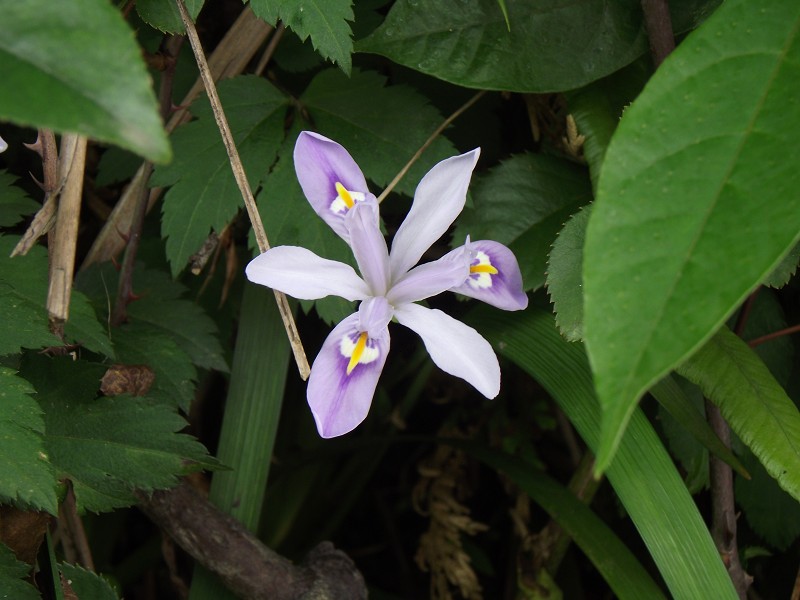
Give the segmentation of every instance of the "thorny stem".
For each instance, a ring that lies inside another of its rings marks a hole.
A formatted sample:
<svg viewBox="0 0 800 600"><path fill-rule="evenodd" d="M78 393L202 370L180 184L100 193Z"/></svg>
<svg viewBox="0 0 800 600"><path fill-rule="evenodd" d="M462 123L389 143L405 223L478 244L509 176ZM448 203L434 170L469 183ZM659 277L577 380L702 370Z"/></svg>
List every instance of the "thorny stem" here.
<svg viewBox="0 0 800 600"><path fill-rule="evenodd" d="M136 257L141 239L142 230L147 210L150 191L146 184L153 171L153 163L148 161L143 164L143 183L138 192L130 229L128 233L128 242L121 267L116 301L111 317L111 326L118 326L127 320L127 306L133 298L133 273ZM183 37L171 37L162 44L161 53L164 58L165 67L161 75L161 81L159 91L159 99L160 113L163 120L170 112L175 69L177 62L176 58L183 42Z"/></svg>
<svg viewBox="0 0 800 600"><path fill-rule="evenodd" d="M675 45L668 0L640 0L644 16L645 26L649 40L651 53L654 65L656 69L674 49Z"/></svg>
<svg viewBox="0 0 800 600"><path fill-rule="evenodd" d="M712 518L711 533L724 564L727 569L739 597L745 599L752 579L744 570L741 564L738 552L736 515L734 492L733 473L729 465L714 455L709 455L709 469L712 507ZM712 429L726 447L730 448L731 433L730 428L718 408L708 400L705 401L707 418ZM756 290L747 300L738 317L734 330L737 335L741 335L745 327L757 294Z"/></svg>
<svg viewBox="0 0 800 600"><path fill-rule="evenodd" d="M423 153L446 128L457 118L477 102L487 91L483 90L477 93L448 117L431 135L422 145L403 168L398 173L383 192L377 197L377 202L381 203L388 195L405 175L411 167L420 157Z"/></svg>
<svg viewBox="0 0 800 600"><path fill-rule="evenodd" d="M177 5L209 99L212 107L213 113L226 149L234 176L243 198L261 254L270 248L266 233L229 127L204 53L195 27L182 0L176 0ZM306 380L311 372L294 320L292 312L285 295L274 290L276 300L301 378Z"/></svg>

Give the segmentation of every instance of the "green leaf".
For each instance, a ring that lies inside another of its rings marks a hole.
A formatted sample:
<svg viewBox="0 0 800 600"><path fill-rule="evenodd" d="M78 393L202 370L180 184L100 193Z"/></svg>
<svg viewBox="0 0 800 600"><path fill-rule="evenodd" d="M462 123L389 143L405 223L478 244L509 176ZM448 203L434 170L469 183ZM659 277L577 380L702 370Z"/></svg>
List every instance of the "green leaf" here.
<svg viewBox="0 0 800 600"><path fill-rule="evenodd" d="M625 109L639 94L652 73L652 68L648 60L640 59L623 69L589 85L566 93L568 108L576 123L579 134L584 136L583 153L589 168L593 187L596 189L604 157L612 136Z"/></svg>
<svg viewBox="0 0 800 600"><path fill-rule="evenodd" d="M137 264L133 274L133 282L136 299L127 306L129 325L137 329L144 324L158 331L157 335L171 338L191 359L194 364L199 367L227 372L228 367L223 356L223 350L219 342L217 326L198 303L183 298L187 291L185 286L175 281L166 273ZM101 313L103 319L107 319L110 305L109 288L115 288L119 273L109 262L81 271L76 280L76 287L90 297L95 309ZM170 362L171 367L178 367L175 363Z"/></svg>
<svg viewBox="0 0 800 600"><path fill-rule="evenodd" d="M647 50L647 39L643 28L640 2L633 0L601 3L591 0L564 2L557 0L508 0L507 17L498 9L497 0L442 0L420 4L415 0L398 0L393 5L383 25L369 36L356 44L356 51L380 54L395 62L462 86L483 89L538 93L573 89L605 76L628 64ZM674 29L684 32L712 3L696 0L671 3ZM509 30L507 20L515 24Z"/></svg>
<svg viewBox="0 0 800 600"><path fill-rule="evenodd" d="M180 348L187 353L198 367L226 372L228 368L218 336L217 326L198 303L181 298L187 290L183 285L171 280L167 274L156 270L143 269L134 272L135 292L142 297L128 306L128 314L131 321L137 321L152 326L173 339Z"/></svg>
<svg viewBox="0 0 800 600"><path fill-rule="evenodd" d="M776 482L752 454L745 450L741 456L752 476L750 481L737 476L735 484L735 493L737 505L741 507L746 520L753 530L772 546L782 551L787 550L789 545L800 535L800 503L780 488Z"/></svg>
<svg viewBox="0 0 800 600"><path fill-rule="evenodd" d="M800 501L800 413L795 405L761 360L748 345L724 326L688 360L677 369L680 374L700 386L707 398L718 407L731 428L759 459L769 474L777 480L780 486L796 499Z"/></svg>
<svg viewBox="0 0 800 600"><path fill-rule="evenodd" d="M40 600L41 597L38 591L30 584L25 579L29 576L30 566L23 562L17 560L12 550L0 542L0 598L6 598L16 600Z"/></svg>
<svg viewBox="0 0 800 600"><path fill-rule="evenodd" d="M186 472L185 461L189 460L211 468L216 464L207 454L202 445L188 435L175 433L186 426L186 422L170 408L138 398L124 396L95 398L105 366L62 358L55 359L38 355L25 357L22 371L33 384L45 416L45 443L52 462L60 476L72 481L79 509L100 512L135 503L134 488L146 491L166 488L176 484L180 475Z"/></svg>
<svg viewBox="0 0 800 600"><path fill-rule="evenodd" d="M172 33L183 33L185 29L176 4L175 0L137 0L136 5L137 12L144 22L163 32ZM186 7L189 14L193 21L195 21L206 0L185 0Z"/></svg>
<svg viewBox="0 0 800 600"><path fill-rule="evenodd" d="M634 411L630 424L622 438L616 458L607 471L608 479L646 544L674 598L691 600L697 598L734 599L738 597L700 514L662 444L641 411ZM532 307L520 313L504 313L485 306L471 312L470 322L480 330L500 353L516 363L538 381L555 399L590 447L596 449L600 439L600 413L592 383L592 376L582 345L565 341L556 329L552 315Z"/></svg>
<svg viewBox="0 0 800 600"><path fill-rule="evenodd" d="M138 321L126 324L114 331L114 342L119 362L129 365L145 365L151 368L155 376L153 383L145 397L165 403L168 407L177 407L188 413L195 394L195 384L197 373L190 356L176 342L173 335L166 331Z"/></svg>
<svg viewBox="0 0 800 600"><path fill-rule="evenodd" d="M87 296L77 290L73 290L71 295L69 319L65 325L65 336L86 348L104 355L114 359L115 353L105 325L98 320L95 310Z"/></svg>
<svg viewBox="0 0 800 600"><path fill-rule="evenodd" d="M75 132L124 147L155 161L166 162L172 155L158 112L150 80L132 32L118 11L106 0L63 0L55 11L50 0L0 0L0 13L3 17L0 27L0 78L7 93L0 95L0 117L24 125L50 128L62 132Z"/></svg>
<svg viewBox="0 0 800 600"><path fill-rule="evenodd" d="M693 496L709 486L709 454L706 448L659 403L657 419L672 454L679 461L685 472L684 479L689 491ZM682 378L674 377L675 382L679 385L696 413L704 419L706 414L703 395L698 387Z"/></svg>
<svg viewBox="0 0 800 600"><path fill-rule="evenodd" d="M0 172L0 227L9 227L14 225L19 222L22 218L37 211L40 205L29 197L20 187L13 185L18 178L4 170Z"/></svg>
<svg viewBox="0 0 800 600"><path fill-rule="evenodd" d="M713 431L706 420L705 411L697 411L696 405L679 384L673 377L668 376L658 382L649 391L660 405L665 408L676 421L689 432L706 448L728 464L741 475L749 478L750 475L740 461Z"/></svg>
<svg viewBox="0 0 800 600"><path fill-rule="evenodd" d="M664 597L662 591L636 558L617 536L593 511L562 485L518 458L483 447L477 444L455 440L452 444L480 460L495 470L506 475L548 513L582 550L603 577L618 598L635 600L645 598L653 600ZM441 440L450 445L451 440Z"/></svg>
<svg viewBox="0 0 800 600"><path fill-rule="evenodd" d="M572 216L553 243L548 262L547 284L548 292L554 305L557 325L562 335L569 341L581 341L583 334L583 301L582 278L583 250L585 232L591 210L591 204Z"/></svg>
<svg viewBox="0 0 800 600"><path fill-rule="evenodd" d="M162 236L167 238L166 251L174 277L182 271L190 257L200 248L212 229L219 232L230 222L243 203L241 194L233 176L229 160L208 102L204 99L194 104L192 110L198 119L178 129L172 137L175 150L175 160L170 165L156 170L151 180L153 186L173 186L165 195L163 203ZM283 122L288 98L264 79L252 76L242 76L222 82L219 87L220 97L251 188L255 190L260 180L274 161L278 147L283 137Z"/></svg>
<svg viewBox="0 0 800 600"><path fill-rule="evenodd" d="M0 355L18 352L20 347L33 348L44 346L62 346L61 340L49 331L47 312L45 308L48 286L48 269L46 251L42 246L34 246L27 255L10 258L10 254L19 238L12 236L1 236L0 241L0 309L4 317L0 326ZM73 291L70 306L70 317L65 327L65 339L84 345L91 350L113 357L113 350L105 330L98 320L86 297L78 291Z"/></svg>
<svg viewBox="0 0 800 600"><path fill-rule="evenodd" d="M315 49L324 57L339 65L346 74L350 74L352 64L351 55L353 51L352 32L347 21L353 21L352 0L252 0L250 4L254 13L267 22L274 25L280 20L303 40L310 36Z"/></svg>
<svg viewBox="0 0 800 600"><path fill-rule="evenodd" d="M762 283L769 287L780 288L787 284L793 275L795 274L800 263L800 244L796 244L792 250L785 256L778 265L765 279Z"/></svg>
<svg viewBox="0 0 800 600"><path fill-rule="evenodd" d="M36 246L25 256L10 258L10 254L19 239L15 236L0 236L0 313L3 317L0 321L0 356L18 352L21 347L30 348L61 345L61 341L49 331L47 315L45 308L48 281L47 274L46 252L42 247Z"/></svg>
<svg viewBox="0 0 800 600"><path fill-rule="evenodd" d="M578 208L591 200L591 190L585 169L568 161L541 154L520 154L511 157L476 180L472 187L473 206L463 211L457 222L453 243L459 246L469 234L473 240L490 239L508 245L515 253L520 263L525 289L535 289L544 284L547 256L550 246L564 223Z"/></svg>
<svg viewBox="0 0 800 600"><path fill-rule="evenodd" d="M599 472L608 466L638 398L651 385L704 343L756 284L765 279L797 241L800 222L800 172L786 154L800 125L800 112L786 109L800 94L800 4L786 0L764 7L742 0L725 2L719 10L670 55L623 117L609 147L599 181L597 199L587 231L584 261L585 335L603 413L603 433L596 466Z"/></svg>
<svg viewBox="0 0 800 600"><path fill-rule="evenodd" d="M301 101L308 112L316 130L343 145L351 154L369 180L382 187L387 185L441 123L443 118L423 95L404 85L386 85L386 78L374 72L354 70L349 79L336 69L327 69L315 77L301 97ZM439 136L412 167L394 190L410 196L421 179L434 164L458 153L446 137Z"/></svg>
<svg viewBox="0 0 800 600"><path fill-rule="evenodd" d="M63 576L69 583L76 597L82 600L118 600L119 596L114 590L106 579L100 575L91 571L86 570L79 566L66 563L61 563L57 566Z"/></svg>
<svg viewBox="0 0 800 600"><path fill-rule="evenodd" d="M0 450L0 500L27 508L46 511L54 515L58 512L55 490L56 481L54 471L46 453L43 440L44 424L40 407L30 395L35 390L28 382L17 376L14 371L5 367L0 367Z"/></svg>

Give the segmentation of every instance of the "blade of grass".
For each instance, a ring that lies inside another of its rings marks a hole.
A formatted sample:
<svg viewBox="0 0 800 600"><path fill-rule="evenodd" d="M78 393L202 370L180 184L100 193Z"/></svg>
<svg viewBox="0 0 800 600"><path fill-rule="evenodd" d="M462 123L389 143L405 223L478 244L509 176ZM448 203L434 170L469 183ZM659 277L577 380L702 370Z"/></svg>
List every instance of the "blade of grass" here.
<svg viewBox="0 0 800 600"><path fill-rule="evenodd" d="M243 523L251 532L258 530L268 473L279 419L290 354L289 345L283 332L283 322L269 289L246 284L244 294L227 400L217 455L220 461L233 469L215 473L211 485L210 500ZM190 596L192 600L205 599L222 600L233 597L212 574L199 569L194 576Z"/></svg>
<svg viewBox="0 0 800 600"><path fill-rule="evenodd" d="M670 458L646 417L637 409L622 439L614 461L605 473L647 546L674 598L678 599L715 598L738 598L705 524ZM481 307L471 313L470 320L500 352L530 374L553 396L591 448L597 448L600 431L600 412L585 351L582 344L566 342L557 331L552 314L532 308L520 313L504 313Z"/></svg>

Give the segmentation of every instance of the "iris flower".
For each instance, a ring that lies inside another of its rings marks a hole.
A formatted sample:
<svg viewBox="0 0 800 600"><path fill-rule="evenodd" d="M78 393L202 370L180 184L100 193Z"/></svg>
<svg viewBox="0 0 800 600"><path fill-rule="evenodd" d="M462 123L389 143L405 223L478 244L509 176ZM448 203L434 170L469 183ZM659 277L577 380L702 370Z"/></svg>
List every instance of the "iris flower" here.
<svg viewBox="0 0 800 600"><path fill-rule="evenodd" d="M489 399L499 394L501 369L490 345L476 330L442 312L416 303L448 290L471 296L505 310L519 310L527 307L520 271L512 251L494 241L470 241L435 261L415 266L429 247L444 234L464 207L468 185L479 154L479 149L441 161L428 172L417 187L411 209L395 235L390 253L380 229L378 204L357 164L341 145L321 135L304 131L298 138L294 153L295 168L302 188L313 209L352 248L361 276L349 265L320 257L304 247L276 246L250 261L245 271L250 281L276 289L298 299L313 300L332 295L360 303L358 310L340 322L329 334L312 366L306 394L321 437L328 438L346 434L365 419L390 347L388 324L394 320L418 333L435 364L448 373L467 381Z"/></svg>

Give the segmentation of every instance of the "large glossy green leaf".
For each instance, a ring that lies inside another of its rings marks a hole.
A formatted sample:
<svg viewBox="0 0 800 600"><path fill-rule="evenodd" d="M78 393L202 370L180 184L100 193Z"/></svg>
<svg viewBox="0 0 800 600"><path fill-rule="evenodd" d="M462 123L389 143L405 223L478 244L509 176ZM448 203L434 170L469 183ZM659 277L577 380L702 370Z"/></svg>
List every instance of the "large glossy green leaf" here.
<svg viewBox="0 0 800 600"><path fill-rule="evenodd" d="M355 46L358 51L381 54L396 62L447 81L473 88L527 92L563 91L576 88L607 75L630 63L648 48L643 28L640 3L636 0L623 0L614 2L543 0L508 0L506 17L496 0L398 0L392 7L383 25ZM672 1L674 23L677 30L685 30L717 2L689 1Z"/></svg>
<svg viewBox="0 0 800 600"><path fill-rule="evenodd" d="M454 445L507 476L545 510L574 541L593 563L618 598L636 600L644 598L655 600L664 597L663 593L632 553L603 521L573 494L557 482L518 458L471 443L464 443L455 441ZM443 443L452 443L446 439Z"/></svg>
<svg viewBox="0 0 800 600"><path fill-rule="evenodd" d="M468 234L474 240L491 239L508 245L515 253L520 264L525 289L534 289L544 285L547 255L557 233L572 213L591 200L591 189L586 170L569 161L541 154L520 154L511 157L476 180L472 187L472 206L464 210L458 220L453 239L454 246L462 244Z"/></svg>
<svg viewBox="0 0 800 600"><path fill-rule="evenodd" d="M634 411L631 421L621 440L616 459L607 470L608 478L647 546L674 598L692 600L700 598L733 599L737 596L703 520L669 456L648 421L640 411ZM505 313L485 307L472 311L470 320L493 344L498 351L516 363L533 377L553 396L591 448L596 449L600 438L600 410L595 397L588 361L581 344L567 342L558 334L552 315L534 308L518 313Z"/></svg>
<svg viewBox="0 0 800 600"><path fill-rule="evenodd" d="M800 412L761 360L749 346L727 328L723 328L687 361L678 368L678 372L701 387L704 393L720 410L732 429L759 459L767 470L789 494L800 501Z"/></svg>
<svg viewBox="0 0 800 600"><path fill-rule="evenodd" d="M598 451L598 471L608 466L637 400L646 389L705 342L753 287L763 280L793 246L800 231L800 173L794 159L787 159L787 148L795 148L795 133L800 127L800 111L789 109L800 95L800 3L784 0L761 5L743 0L727 1L704 25L688 37L664 63L624 115L608 149L600 177L596 202L587 232L584 259L585 337L603 413L603 435Z"/></svg>
<svg viewBox="0 0 800 600"><path fill-rule="evenodd" d="M309 36L315 49L324 57L338 64L345 73L350 74L352 62L351 55L353 50L352 31L347 21L353 21L352 0L305 0L301 2L294 0L252 0L250 4L254 13L265 21L274 25L280 20L303 40Z"/></svg>
<svg viewBox="0 0 800 600"><path fill-rule="evenodd" d="M79 566L66 563L60 563L58 568L62 575L69 583L76 597L82 600L118 600L119 596L111 586L108 580L96 573L85 569Z"/></svg>
<svg viewBox="0 0 800 600"><path fill-rule="evenodd" d="M191 107L197 120L178 129L173 136L176 158L172 164L156 170L151 181L154 186L172 185L165 195L163 205L162 235L167 238L166 251L174 277L183 270L192 254L198 251L212 230L219 232L230 222L243 202L209 103L204 98ZM220 97L252 191L256 189L258 183L275 160L277 150L283 135L283 121L288 102L287 97L264 79L246 76L224 81L219 87Z"/></svg>
<svg viewBox="0 0 800 600"><path fill-rule="evenodd" d="M122 146L153 160L163 162L169 160L171 153L158 111L150 80L132 32L116 9L107 0L62 0L56 10L50 0L0 0L0 80L4 90L0 97L0 117L25 125L75 132Z"/></svg>

